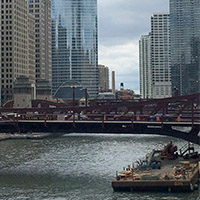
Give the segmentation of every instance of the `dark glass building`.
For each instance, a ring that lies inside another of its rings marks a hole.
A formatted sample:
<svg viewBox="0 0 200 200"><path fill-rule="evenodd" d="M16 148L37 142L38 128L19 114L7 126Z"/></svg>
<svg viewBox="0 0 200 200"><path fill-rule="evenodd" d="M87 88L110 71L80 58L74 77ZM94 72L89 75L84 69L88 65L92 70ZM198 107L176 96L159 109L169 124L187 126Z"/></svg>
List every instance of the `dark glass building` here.
<svg viewBox="0 0 200 200"><path fill-rule="evenodd" d="M171 63L172 85L172 89L177 88L179 95L184 95L196 93L200 92L200 0L170 0L170 26L171 48Z"/></svg>
<svg viewBox="0 0 200 200"><path fill-rule="evenodd" d="M97 0L53 0L52 3L52 73L53 95L63 83L71 80L79 82L85 89L86 87L91 98L95 98L98 94L98 39L97 32L98 31L97 24Z"/></svg>

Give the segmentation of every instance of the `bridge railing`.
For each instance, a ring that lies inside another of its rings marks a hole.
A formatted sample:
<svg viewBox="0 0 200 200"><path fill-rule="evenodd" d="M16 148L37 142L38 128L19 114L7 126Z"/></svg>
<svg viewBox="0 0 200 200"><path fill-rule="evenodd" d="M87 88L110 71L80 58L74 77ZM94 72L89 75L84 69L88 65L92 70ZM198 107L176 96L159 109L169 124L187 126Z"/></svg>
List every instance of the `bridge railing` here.
<svg viewBox="0 0 200 200"><path fill-rule="evenodd" d="M198 114L193 115L189 114L181 115L180 116L167 114L164 115L160 114L150 115L146 115L136 114L138 115L127 113L128 114L120 113L113 114L103 113L86 113L82 114L73 112L75 113L50 114L30 114L14 115L10 115L8 116L4 115L4 117L0 117L0 121L7 121L29 120L48 121L54 120L61 121L127 121L132 122L130 121L157 122L200 122L200 119Z"/></svg>
<svg viewBox="0 0 200 200"><path fill-rule="evenodd" d="M27 108L16 109L14 108L10 109L8 108L0 109L0 121L5 120L46 120L71 120L75 121L82 120L92 120L96 121L101 120L124 121L173 121L177 122L181 121L194 123L200 121L200 94L192 94L194 95L183 96L161 99L150 99L134 101L129 102L129 101L116 102L114 103L105 101L104 103L96 101L96 104L83 107L77 106L56 107L56 103L55 107Z"/></svg>

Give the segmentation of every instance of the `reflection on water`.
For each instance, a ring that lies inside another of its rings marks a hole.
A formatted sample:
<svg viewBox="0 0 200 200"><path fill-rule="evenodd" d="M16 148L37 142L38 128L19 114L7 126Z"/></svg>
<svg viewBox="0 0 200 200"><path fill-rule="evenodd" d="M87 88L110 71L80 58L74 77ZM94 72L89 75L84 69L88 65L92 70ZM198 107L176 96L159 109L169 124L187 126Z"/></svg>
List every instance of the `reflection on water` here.
<svg viewBox="0 0 200 200"><path fill-rule="evenodd" d="M158 149L162 147L171 140L180 147L186 143L184 141L167 137L142 135L111 135L101 134L97 135L91 134L70 134L60 138L37 141L25 140L7 141L1 142L0 151L1 160L0 167L0 199L51 199L84 200L88 199L103 200L192 200L197 200L199 197L199 189L192 193L113 193L111 185L111 181L115 178L116 171L121 171L123 167L133 163L137 159L143 157L148 152L155 148Z"/></svg>

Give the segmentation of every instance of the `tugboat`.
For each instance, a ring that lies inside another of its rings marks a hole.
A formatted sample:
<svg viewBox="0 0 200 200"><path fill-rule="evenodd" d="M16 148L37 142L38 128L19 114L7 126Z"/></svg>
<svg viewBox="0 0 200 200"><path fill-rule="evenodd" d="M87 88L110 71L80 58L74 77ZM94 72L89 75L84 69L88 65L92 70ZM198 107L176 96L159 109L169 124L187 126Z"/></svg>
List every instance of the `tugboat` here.
<svg viewBox="0 0 200 200"><path fill-rule="evenodd" d="M175 146L170 142L161 150L153 150L151 153L147 154L145 159L143 160L136 161L135 165L131 168L129 164L120 174L116 173L116 179L112 181L112 186L114 191L170 191L193 191L198 183L199 169L199 153L194 151L194 147L189 144L186 149L185 147L180 149L180 153L177 152L177 146Z"/></svg>

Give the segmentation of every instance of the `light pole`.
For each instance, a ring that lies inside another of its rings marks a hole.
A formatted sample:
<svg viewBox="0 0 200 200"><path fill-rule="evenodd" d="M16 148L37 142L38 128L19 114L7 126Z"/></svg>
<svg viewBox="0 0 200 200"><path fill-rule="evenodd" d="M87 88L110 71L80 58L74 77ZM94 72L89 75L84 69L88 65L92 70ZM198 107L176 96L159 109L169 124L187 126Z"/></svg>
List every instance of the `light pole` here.
<svg viewBox="0 0 200 200"><path fill-rule="evenodd" d="M73 88L73 107L75 107L75 87L73 85L72 90Z"/></svg>
<svg viewBox="0 0 200 200"><path fill-rule="evenodd" d="M75 115L74 111L75 103L75 87L73 85L72 89L73 93L73 98L72 96L73 100L73 125L75 128Z"/></svg>
<svg viewBox="0 0 200 200"><path fill-rule="evenodd" d="M85 107L87 107L87 88L85 88Z"/></svg>

